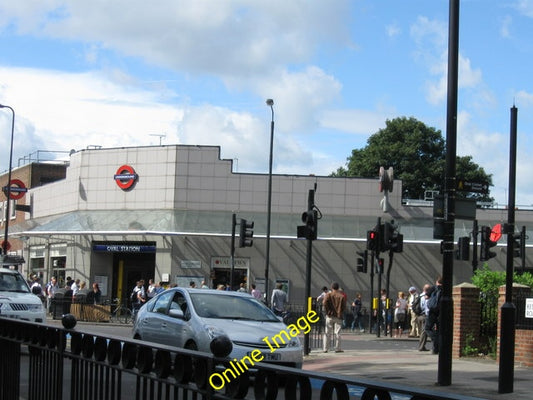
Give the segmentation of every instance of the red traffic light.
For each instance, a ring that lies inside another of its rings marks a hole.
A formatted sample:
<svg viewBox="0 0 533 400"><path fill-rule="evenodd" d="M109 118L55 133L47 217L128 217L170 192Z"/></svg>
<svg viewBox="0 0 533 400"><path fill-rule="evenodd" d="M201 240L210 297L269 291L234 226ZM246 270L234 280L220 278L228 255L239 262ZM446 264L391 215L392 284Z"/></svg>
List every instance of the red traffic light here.
<svg viewBox="0 0 533 400"><path fill-rule="evenodd" d="M494 242L498 242L502 235L502 226L499 222L499 224L494 225L491 230L490 237L489 236L490 241Z"/></svg>

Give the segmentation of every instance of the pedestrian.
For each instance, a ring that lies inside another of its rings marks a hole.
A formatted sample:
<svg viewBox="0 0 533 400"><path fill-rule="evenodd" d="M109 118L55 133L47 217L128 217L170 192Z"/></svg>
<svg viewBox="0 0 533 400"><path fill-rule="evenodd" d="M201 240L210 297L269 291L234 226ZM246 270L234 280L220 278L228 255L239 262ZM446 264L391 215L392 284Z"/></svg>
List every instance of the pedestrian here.
<svg viewBox="0 0 533 400"><path fill-rule="evenodd" d="M428 309L428 312L425 324L425 330L428 336L431 340L433 345L432 354L439 354L440 342L439 315L440 307L440 303L442 291L442 279L440 276L431 290L430 294L427 298L426 304Z"/></svg>
<svg viewBox="0 0 533 400"><path fill-rule="evenodd" d="M272 310L276 315L281 316L285 310L285 304L287 301L287 297L286 293L282 289L282 283L277 283L275 288L272 292L271 300L271 304Z"/></svg>
<svg viewBox="0 0 533 400"><path fill-rule="evenodd" d="M189 288L196 288L196 283L194 281L190 281L189 286Z"/></svg>
<svg viewBox="0 0 533 400"><path fill-rule="evenodd" d="M246 284L243 282L241 282L238 291L241 292L247 293Z"/></svg>
<svg viewBox="0 0 533 400"><path fill-rule="evenodd" d="M73 298L75 297L78 292L80 284L80 279L75 279L71 286L72 294Z"/></svg>
<svg viewBox="0 0 533 400"><path fill-rule="evenodd" d="M51 315L53 312L52 305L54 296L57 290L59 290L59 287L56 276L52 276L49 283L47 284L45 288L45 292L47 297L47 305L48 311Z"/></svg>
<svg viewBox="0 0 533 400"><path fill-rule="evenodd" d="M360 333L364 333L364 328L362 320L362 297L361 293L357 293L352 303L352 308L353 320L351 326L351 330L353 333L356 327L358 328Z"/></svg>
<svg viewBox="0 0 533 400"><path fill-rule="evenodd" d="M148 299L150 299L154 297L156 293L156 285L153 279L149 279L149 284L146 293Z"/></svg>
<svg viewBox="0 0 533 400"><path fill-rule="evenodd" d="M419 296L419 307L415 301L413 308L415 312L419 312L417 323L420 328L420 336L418 346L418 351L429 351L426 347L427 339L428 335L425 329L426 320L429 312L427 305L427 299L429 298L429 294L432 288L430 284L425 284L422 292ZM420 311L416 310L420 307Z"/></svg>
<svg viewBox="0 0 533 400"><path fill-rule="evenodd" d="M203 279L201 283L201 288L204 289L208 289L209 287L206 283L205 279L204 281Z"/></svg>
<svg viewBox="0 0 533 400"><path fill-rule="evenodd" d="M139 280L138 282L137 280L136 286L133 288L131 297L132 303L133 313L135 317L138 310L139 310L146 301L146 296L144 287L143 283L145 282L143 280Z"/></svg>
<svg viewBox="0 0 533 400"><path fill-rule="evenodd" d="M255 284L251 284L251 289L252 287L251 294L255 299L262 300L262 296L263 298L261 291L258 289L257 288Z"/></svg>
<svg viewBox="0 0 533 400"><path fill-rule="evenodd" d="M92 283L92 290L88 292L87 299L87 303L90 304L100 304L101 300L101 291L97 282Z"/></svg>
<svg viewBox="0 0 533 400"><path fill-rule="evenodd" d="M413 311L413 303L416 301L414 300L420 297L416 287L412 285L409 289L409 295L407 299L408 309L407 319L410 323L410 328L409 337L419 337L420 333L419 325L417 322L418 315Z"/></svg>
<svg viewBox="0 0 533 400"><path fill-rule="evenodd" d="M87 301L87 297L89 293L89 289L86 286L86 282L84 281L80 281L79 286L79 288L74 296L74 302L79 303L86 303Z"/></svg>
<svg viewBox="0 0 533 400"><path fill-rule="evenodd" d="M399 291L394 310L394 319L395 331L394 338L401 338L405 327L405 323L407 319L407 302L405 293L403 291Z"/></svg>
<svg viewBox="0 0 533 400"><path fill-rule="evenodd" d="M326 322L325 331L323 339L323 350L326 354L330 348L330 344L332 335L335 335L335 352L343 352L341 345L341 334L344 312L346 308L346 298L339 290L339 285L337 282L333 282L331 286L331 291L324 297L323 304L324 312L326 315Z"/></svg>

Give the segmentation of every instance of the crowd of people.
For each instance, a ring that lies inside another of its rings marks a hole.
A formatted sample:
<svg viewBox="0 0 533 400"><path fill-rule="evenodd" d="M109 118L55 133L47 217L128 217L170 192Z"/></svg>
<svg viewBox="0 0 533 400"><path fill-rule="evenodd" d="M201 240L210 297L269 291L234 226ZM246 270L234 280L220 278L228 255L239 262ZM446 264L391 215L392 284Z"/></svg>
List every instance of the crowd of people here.
<svg viewBox="0 0 533 400"><path fill-rule="evenodd" d="M442 280L439 276L434 285L425 284L421 292L414 286L409 287L407 292L399 291L395 299L390 298L385 289L381 289L378 308L373 309L371 331L376 332L378 329L386 335L390 335L394 338L402 338L405 334L409 337L419 339L418 346L418 351L430 351L427 347L428 337L431 341L433 354L438 354L439 350L438 329L438 319L442 284ZM342 329L350 328L351 332L365 333L363 305L361 293L357 293L351 302L347 295L337 282L333 282L330 288L324 286L316 299L317 308L325 320L325 330L323 344L323 352L329 352L333 343L335 352L342 352L341 341L341 335Z"/></svg>
<svg viewBox="0 0 533 400"><path fill-rule="evenodd" d="M411 338L419 338L418 350L427 351L428 338L431 339L433 353L438 354L438 315L442 283L440 276L434 284L425 284L420 292L415 286L410 286L407 292L399 291L394 301L390 298L385 289L381 289L378 309L373 310L373 331L379 330L385 334L401 339L405 333ZM349 328L351 332L365 333L365 313L361 293L356 293L353 299L349 301L347 295L337 282L333 282L329 287L323 286L320 293L316 298L317 311L325 320L323 351L328 352L332 350L331 346L333 342L335 352L342 352L341 330ZM97 282L92 283L91 288L87 288L86 282L66 277L64 284L60 286L56 277L52 276L49 282L43 286L38 275L30 276L30 285L32 292L42 298L49 313L53 313L54 300L64 305L72 303L98 304L102 303L102 294ZM134 313L146 302L169 287L176 287L175 283L167 286L150 278L146 286L144 279L137 281L130 295L130 302ZM275 314L282 317L287 313L288 296L281 283L277 283L271 294L270 307ZM266 302L266 296L252 283L249 288L243 281L236 291L249 293L257 299ZM218 284L216 290L232 290L228 285ZM196 282L190 281L189 288L197 288ZM209 288L204 280L199 288Z"/></svg>
<svg viewBox="0 0 533 400"><path fill-rule="evenodd" d="M100 304L102 299L102 294L98 283L94 282L89 290L87 286L86 282L79 279L73 279L69 276L65 279L64 283L60 285L56 276L52 276L47 284L43 286L38 275L32 275L29 282L31 291L41 298L47 309L48 313L52 314L56 311L55 307L59 307L61 313L68 312L71 303Z"/></svg>

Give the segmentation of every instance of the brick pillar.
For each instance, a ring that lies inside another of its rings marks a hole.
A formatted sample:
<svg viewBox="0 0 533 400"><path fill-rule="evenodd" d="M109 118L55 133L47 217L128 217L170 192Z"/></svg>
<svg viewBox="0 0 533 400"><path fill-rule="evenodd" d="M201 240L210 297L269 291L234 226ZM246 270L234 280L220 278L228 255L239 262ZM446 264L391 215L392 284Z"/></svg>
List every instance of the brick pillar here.
<svg viewBox="0 0 533 400"><path fill-rule="evenodd" d="M515 365L523 365L528 366L533 365L533 355L531 352L532 348L531 344L533 333L530 329L529 331L517 330L515 333ZM497 337L497 361L499 362L500 349L501 317L501 308L505 301L506 285L499 286L498 316ZM531 287L517 283L513 283L512 294L512 302L516 305L516 299L517 295L528 297L531 293Z"/></svg>
<svg viewBox="0 0 533 400"><path fill-rule="evenodd" d="M452 293L453 301L453 334L452 357L457 358L461 357L461 353L466 344L466 340L469 333L475 339L474 346L477 343L480 332L480 306L479 299L480 289L470 283L463 283L453 287Z"/></svg>

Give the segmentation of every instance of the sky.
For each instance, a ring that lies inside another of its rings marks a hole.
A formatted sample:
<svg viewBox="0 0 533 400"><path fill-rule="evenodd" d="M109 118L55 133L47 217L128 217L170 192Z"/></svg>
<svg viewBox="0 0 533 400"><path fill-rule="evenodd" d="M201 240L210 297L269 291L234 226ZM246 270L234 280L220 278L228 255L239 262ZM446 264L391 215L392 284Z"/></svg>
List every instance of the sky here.
<svg viewBox="0 0 533 400"><path fill-rule="evenodd" d="M234 159L234 172L268 173L271 123L274 119L273 173L279 174L328 175L345 164L353 149L365 148L368 138L384 127L387 119L412 116L446 135L447 65L449 1L439 0L269 0L160 0L149 3L133 0L28 0L18 1L0 0L0 103L15 109L13 168L29 156L45 158L64 157L69 151L97 147L187 144L220 146L222 159ZM533 135L533 0L464 0L460 2L457 155L472 157L493 179L492 196L500 206L509 202L510 108L518 107L518 128L515 205L533 205L533 189L529 175L533 169L532 145ZM12 114L6 108L0 110L0 170L8 169ZM272 109L265 103L268 98L274 101Z"/></svg>

